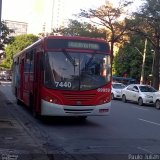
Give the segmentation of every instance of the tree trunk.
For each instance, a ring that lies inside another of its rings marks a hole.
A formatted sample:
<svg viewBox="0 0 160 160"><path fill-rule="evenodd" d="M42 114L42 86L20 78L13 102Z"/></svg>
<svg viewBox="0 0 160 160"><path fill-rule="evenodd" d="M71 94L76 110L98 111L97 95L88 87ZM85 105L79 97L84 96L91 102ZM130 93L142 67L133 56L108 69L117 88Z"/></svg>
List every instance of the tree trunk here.
<svg viewBox="0 0 160 160"><path fill-rule="evenodd" d="M111 41L110 46L111 60L111 70L113 66L114 52L114 43L115 42ZM111 77L112 75L113 69L111 72Z"/></svg>
<svg viewBox="0 0 160 160"><path fill-rule="evenodd" d="M111 41L110 43L110 47L111 57L111 62L113 62L114 56L114 42Z"/></svg>
<svg viewBox="0 0 160 160"><path fill-rule="evenodd" d="M146 53L147 43L147 39L145 39L144 51L143 56L142 68L141 73L140 84L144 84L144 71L145 65Z"/></svg>

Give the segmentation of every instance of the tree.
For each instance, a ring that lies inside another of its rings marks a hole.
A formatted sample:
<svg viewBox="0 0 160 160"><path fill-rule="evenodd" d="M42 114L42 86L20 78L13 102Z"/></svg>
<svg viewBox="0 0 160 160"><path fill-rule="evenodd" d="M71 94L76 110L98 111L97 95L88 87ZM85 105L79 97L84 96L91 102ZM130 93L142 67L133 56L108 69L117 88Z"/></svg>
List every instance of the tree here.
<svg viewBox="0 0 160 160"><path fill-rule="evenodd" d="M134 35L130 35L130 41L125 43L119 50L114 59L114 63L113 68L114 66L115 74L118 76L123 76L124 72L125 73L130 77L137 79L137 81L140 81L141 71L142 69L143 53L145 47L144 44L145 38L140 37L142 36ZM151 74L152 62L153 58L150 51L151 51L151 43L148 42L148 44L146 48L146 58L144 68L144 80L146 84L150 79L149 75Z"/></svg>
<svg viewBox="0 0 160 160"><path fill-rule="evenodd" d="M86 37L99 38L105 38L105 31L97 28L97 27L94 26L86 22L83 22L83 23L76 20L69 19L69 23L68 27L64 27L58 28L54 30L53 30L52 34L58 33L62 35L75 36L82 36Z"/></svg>
<svg viewBox="0 0 160 160"><path fill-rule="evenodd" d="M160 0L146 0L144 4L142 6L139 12L133 14L133 19L128 21L130 21L130 30L148 39L152 45L155 52L154 59L155 59L153 69L153 87L158 90L159 88L159 75L160 57Z"/></svg>
<svg viewBox="0 0 160 160"><path fill-rule="evenodd" d="M105 28L106 32L106 40L110 42L111 46L111 52L113 56L114 47L114 44L123 40L124 40L124 36L126 33L127 25L124 20L120 20L120 19L125 12L126 14L125 8L132 3L128 1L128 2L119 3L119 6L117 7L113 7L113 5L108 1L107 0L105 5L103 5L97 9L89 9L89 11L81 10L81 13L79 14L82 18L83 17L93 20L91 21L97 25L102 26Z"/></svg>
<svg viewBox="0 0 160 160"><path fill-rule="evenodd" d="M4 50L5 45L6 45L11 42L12 38L10 35L9 37L10 33L13 33L13 30L9 29L6 25L4 21L3 20L0 24L0 32L1 30L0 39L0 50Z"/></svg>
<svg viewBox="0 0 160 160"><path fill-rule="evenodd" d="M11 68L11 67L13 60L13 56L17 53L21 51L28 46L34 42L38 40L38 37L32 34L24 34L26 35L21 35L14 37L11 43L7 45L6 49L5 47L6 59L2 62L1 66L7 68Z"/></svg>

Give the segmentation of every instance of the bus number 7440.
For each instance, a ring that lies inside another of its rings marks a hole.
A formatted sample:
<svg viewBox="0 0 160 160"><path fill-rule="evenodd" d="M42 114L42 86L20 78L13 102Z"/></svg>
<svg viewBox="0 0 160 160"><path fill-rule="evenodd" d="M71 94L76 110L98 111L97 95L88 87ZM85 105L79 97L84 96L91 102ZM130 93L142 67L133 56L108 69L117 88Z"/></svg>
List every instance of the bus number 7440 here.
<svg viewBox="0 0 160 160"><path fill-rule="evenodd" d="M56 87L60 87L71 88L72 84L71 86L71 82L55 82L56 86Z"/></svg>

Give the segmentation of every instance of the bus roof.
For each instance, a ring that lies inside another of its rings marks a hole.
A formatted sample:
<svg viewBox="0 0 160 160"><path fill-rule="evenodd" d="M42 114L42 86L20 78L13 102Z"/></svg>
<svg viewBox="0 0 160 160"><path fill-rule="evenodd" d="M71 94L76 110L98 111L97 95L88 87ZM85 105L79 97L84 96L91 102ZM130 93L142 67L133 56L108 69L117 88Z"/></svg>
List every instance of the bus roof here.
<svg viewBox="0 0 160 160"><path fill-rule="evenodd" d="M40 44L46 44L44 45L48 48L47 49L66 49L70 48L75 49L85 49L102 50L104 52L108 51L109 49L109 45L104 39L96 38L85 37L75 36L57 36L51 35L49 36L48 36L38 40L24 49L20 52L14 55L13 58L15 58L21 54L22 53L28 50L33 48L34 46L38 46ZM54 44L56 45L53 45Z"/></svg>
<svg viewBox="0 0 160 160"><path fill-rule="evenodd" d="M59 36L49 35L51 36L47 36L42 39L72 39L77 40L75 39L84 40L89 40L94 41L107 43L106 40L99 38L83 37L81 36Z"/></svg>

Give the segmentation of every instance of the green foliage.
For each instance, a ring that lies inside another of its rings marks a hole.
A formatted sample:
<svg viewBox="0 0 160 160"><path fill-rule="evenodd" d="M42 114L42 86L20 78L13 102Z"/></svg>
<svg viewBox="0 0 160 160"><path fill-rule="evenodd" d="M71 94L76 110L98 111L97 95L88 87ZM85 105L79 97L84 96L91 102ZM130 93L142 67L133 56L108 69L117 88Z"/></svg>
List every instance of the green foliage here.
<svg viewBox="0 0 160 160"><path fill-rule="evenodd" d="M84 22L83 23L76 20L71 20L70 18L68 27L63 27L53 30L53 33L51 34L56 33L60 33L61 35L74 36L92 37L93 38L105 38L106 35L105 34L104 30L101 30L94 26L88 23Z"/></svg>
<svg viewBox="0 0 160 160"><path fill-rule="evenodd" d="M128 19L128 25L129 29L136 33L137 34L147 38L152 44L155 47L157 47L155 42L157 41L157 38L160 39L160 4L160 0L145 0L145 2L142 6L140 11L135 13L133 13L133 15L132 19Z"/></svg>
<svg viewBox="0 0 160 160"><path fill-rule="evenodd" d="M9 36L10 33L13 33L13 30L9 29L6 25L4 21L3 21L1 22L0 23L0 32L1 30L0 39L0 50L4 50L4 46L12 41L12 37Z"/></svg>
<svg viewBox="0 0 160 160"><path fill-rule="evenodd" d="M3 67L10 68L12 64L12 60L14 55L19 52L23 50L25 48L30 45L34 42L38 40L38 37L34 35L30 34L25 34L27 35L21 35L14 37L11 43L7 45L6 49L5 47L6 59L2 62L1 66Z"/></svg>
<svg viewBox="0 0 160 160"><path fill-rule="evenodd" d="M132 3L128 0L129 1L121 1L119 2L117 7L114 7L112 3L111 2L107 0L105 4L96 9L89 9L89 11L83 10L82 9L80 15L78 16L86 18L93 21L95 24L105 28L106 32L106 38L108 42L110 42L111 49L111 53L113 56L114 49L114 45L115 43L124 41L127 38L125 37L126 33L127 25L124 20L120 20L121 16L125 14L124 13L125 9Z"/></svg>
<svg viewBox="0 0 160 160"><path fill-rule="evenodd" d="M148 39L152 45L153 50L154 48L155 54L155 60L153 68L153 86L155 89L159 89L159 80L160 82L159 75L160 57L160 0L145 0L145 2L142 6L139 12L134 13L133 16L132 20L129 19L128 28L129 26L130 30L139 35Z"/></svg>

